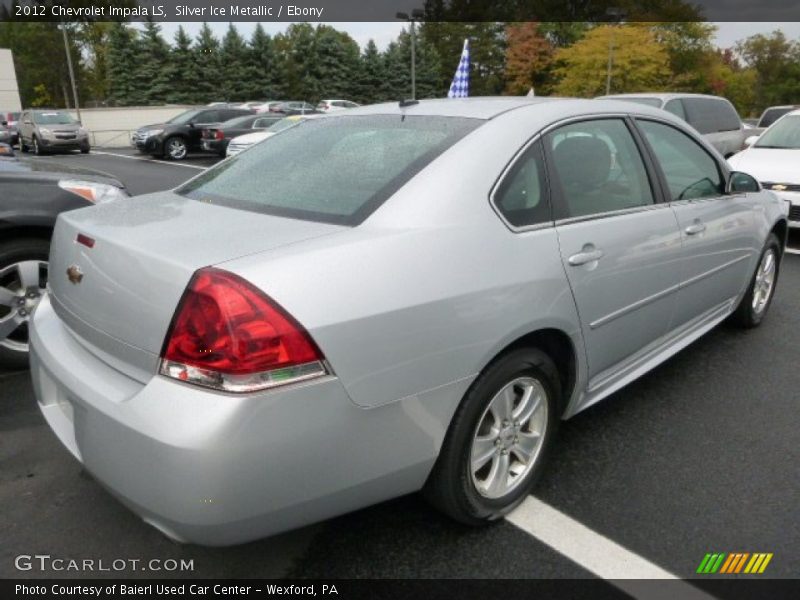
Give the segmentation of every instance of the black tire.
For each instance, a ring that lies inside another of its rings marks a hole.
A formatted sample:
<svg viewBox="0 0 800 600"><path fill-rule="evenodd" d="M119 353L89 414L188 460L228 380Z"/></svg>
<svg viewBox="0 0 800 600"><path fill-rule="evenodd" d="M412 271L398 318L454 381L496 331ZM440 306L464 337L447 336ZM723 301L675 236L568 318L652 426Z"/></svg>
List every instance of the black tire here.
<svg viewBox="0 0 800 600"><path fill-rule="evenodd" d="M171 136L164 141L162 154L164 158L177 161L184 160L188 154L188 145L185 139L179 136ZM170 145L179 142L183 145L183 152L181 156L173 155L170 151Z"/></svg>
<svg viewBox="0 0 800 600"><path fill-rule="evenodd" d="M731 322L738 327L747 329L759 326L767 313L773 299L778 280L782 251L780 242L774 234L770 234L759 257L755 272L754 272L747 290L731 317ZM774 257L774 278L766 302L761 310L757 310L754 306L754 299L756 292L756 283L758 273L766 256L771 252Z"/></svg>
<svg viewBox="0 0 800 600"><path fill-rule="evenodd" d="M35 135L33 138L33 151L36 156L42 156L46 153L45 152L39 143L38 139Z"/></svg>
<svg viewBox="0 0 800 600"><path fill-rule="evenodd" d="M27 153L29 152L29 148L24 142L21 137L20 140L20 151L23 153Z"/></svg>
<svg viewBox="0 0 800 600"><path fill-rule="evenodd" d="M521 348L503 355L490 364L473 384L458 407L449 428L436 463L423 489L423 494L430 503L457 521L474 526L484 525L501 518L523 501L542 472L558 426L561 389L557 368L548 355L535 348ZM529 377L537 380L546 392L547 415L543 441L530 469L509 492L498 498L488 498L480 493L474 481L470 462L473 439L492 399L511 382L520 377Z"/></svg>
<svg viewBox="0 0 800 600"><path fill-rule="evenodd" d="M45 240L34 238L21 238L3 242L0 246L0 273L9 266L15 263L27 260L33 260L48 261L50 243ZM13 369L28 368L28 352L10 348L3 344L6 340L0 338L0 367ZM0 306L0 320L8 314L8 307ZM19 334L17 330L15 341L19 342Z"/></svg>
<svg viewBox="0 0 800 600"><path fill-rule="evenodd" d="M90 146L88 145L84 146L83 145L80 149L80 152L83 154L89 154L90 152Z"/></svg>

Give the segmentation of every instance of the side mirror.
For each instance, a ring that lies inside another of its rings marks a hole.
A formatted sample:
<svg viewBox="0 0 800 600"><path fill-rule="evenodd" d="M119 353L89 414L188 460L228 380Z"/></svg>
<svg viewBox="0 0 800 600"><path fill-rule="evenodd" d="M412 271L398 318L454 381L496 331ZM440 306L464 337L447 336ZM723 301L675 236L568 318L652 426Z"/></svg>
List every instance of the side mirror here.
<svg viewBox="0 0 800 600"><path fill-rule="evenodd" d="M753 177L746 173L734 171L729 176L726 186L726 194L734 194L752 192L757 192L762 189L760 183Z"/></svg>
<svg viewBox="0 0 800 600"><path fill-rule="evenodd" d="M760 136L758 135L752 135L754 136L750 136L745 139L744 143L746 147L750 147L754 145L756 143Z"/></svg>
<svg viewBox="0 0 800 600"><path fill-rule="evenodd" d="M188 125L190 128L194 128L195 126L195 125L194 121L190 121L189 120Z"/></svg>

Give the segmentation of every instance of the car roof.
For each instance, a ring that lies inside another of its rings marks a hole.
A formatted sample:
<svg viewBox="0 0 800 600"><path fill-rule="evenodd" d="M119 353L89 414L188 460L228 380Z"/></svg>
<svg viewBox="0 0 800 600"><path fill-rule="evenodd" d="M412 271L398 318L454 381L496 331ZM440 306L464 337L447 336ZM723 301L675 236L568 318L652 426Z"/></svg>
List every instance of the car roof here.
<svg viewBox="0 0 800 600"><path fill-rule="evenodd" d="M706 98L727 100L725 97L706 94L689 93L679 92L641 92L637 93L627 93L599 96L595 99L633 98L656 98L666 100L676 98Z"/></svg>
<svg viewBox="0 0 800 600"><path fill-rule="evenodd" d="M552 97L474 97L469 98L421 100L417 103L401 107L399 102L387 103L352 108L347 111L347 116L390 114L424 116L460 117L490 120L510 112L525 108L540 107L547 113L547 119L603 112L630 114L647 114L663 117L665 112L658 108L633 103L624 100L606 99L587 99Z"/></svg>

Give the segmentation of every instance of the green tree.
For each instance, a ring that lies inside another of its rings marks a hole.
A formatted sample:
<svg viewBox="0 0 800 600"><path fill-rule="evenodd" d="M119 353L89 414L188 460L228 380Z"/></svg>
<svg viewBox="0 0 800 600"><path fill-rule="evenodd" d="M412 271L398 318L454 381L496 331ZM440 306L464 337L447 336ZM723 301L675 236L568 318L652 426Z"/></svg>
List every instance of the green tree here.
<svg viewBox="0 0 800 600"><path fill-rule="evenodd" d="M525 95L532 87L541 93L548 91L544 89L550 78L550 71L553 60L553 47L551 42L542 32L539 23L531 22L508 24L506 28L506 92L513 95Z"/></svg>
<svg viewBox="0 0 800 600"><path fill-rule="evenodd" d="M324 97L333 98L348 98L352 96L356 87L355 82L358 74L360 51L358 44L347 33L341 32L328 25L319 25L315 32L314 50L315 58L313 65L311 80L316 88L306 90L305 99L315 103Z"/></svg>
<svg viewBox="0 0 800 600"><path fill-rule="evenodd" d="M160 25L150 21L145 23L145 27L139 45L140 49L137 59L139 64L138 69L138 80L148 82L143 91L143 99L146 104L163 104L170 94L171 83L168 65L171 55L169 45L162 39Z"/></svg>
<svg viewBox="0 0 800 600"><path fill-rule="evenodd" d="M352 99L357 102L364 104L368 104L378 102L384 99L380 93L380 89L386 78L385 66L374 40L370 39L361 55L359 66L352 95Z"/></svg>
<svg viewBox="0 0 800 600"><path fill-rule="evenodd" d="M166 103L187 104L197 103L197 86L198 80L197 65L191 39L183 27L180 25L174 37L174 45L170 48L169 57L166 64L165 71L169 86L165 99Z"/></svg>
<svg viewBox="0 0 800 600"><path fill-rule="evenodd" d="M315 62L317 58L315 47L315 31L313 26L307 23L291 24L285 32L274 37L278 66L278 76L283 85L283 91L286 98L294 100L304 100L308 96L318 93L319 85L316 76Z"/></svg>
<svg viewBox="0 0 800 600"><path fill-rule="evenodd" d="M757 34L737 43L736 50L745 65L755 70L756 76L755 102L760 107L788 103L795 103L800 95L800 48L797 43L787 40L782 32L778 30L769 35Z"/></svg>
<svg viewBox="0 0 800 600"><path fill-rule="evenodd" d="M232 99L227 90L222 87L223 77L219 43L208 24L204 22L193 49L196 78L196 92L194 96L195 102L204 103L228 100Z"/></svg>
<svg viewBox="0 0 800 600"><path fill-rule="evenodd" d="M77 39L83 49L84 58L84 70L86 85L84 89L84 97L91 98L95 104L102 104L107 100L109 92L108 69L108 50L111 22L86 22L79 25L77 31Z"/></svg>
<svg viewBox="0 0 800 600"><path fill-rule="evenodd" d="M139 105L145 102L145 86L139 76L140 60L140 48L136 32L126 24L118 22L112 25L109 33L108 54L108 95L111 105L126 106Z"/></svg>
<svg viewBox="0 0 800 600"><path fill-rule="evenodd" d="M278 67L273 40L264 30L259 22L253 33L249 43L246 59L245 76L247 87L246 97L257 99L274 100L282 95L281 87L278 75Z"/></svg>
<svg viewBox="0 0 800 600"><path fill-rule="evenodd" d="M585 97L591 97L605 93L609 47L613 48L613 60L611 86L611 93L654 91L665 89L670 79L669 57L665 48L657 43L653 32L648 26L638 25L604 25L593 28L579 41L571 47L559 49L555 54L559 65L553 73L559 79L553 91L558 95Z"/></svg>
<svg viewBox="0 0 800 600"><path fill-rule="evenodd" d="M247 80L247 69L248 49L245 41L239 33L235 26L231 22L223 39L220 55L220 62L222 66L221 81L227 99L238 101L246 101L252 99L248 94L251 88Z"/></svg>

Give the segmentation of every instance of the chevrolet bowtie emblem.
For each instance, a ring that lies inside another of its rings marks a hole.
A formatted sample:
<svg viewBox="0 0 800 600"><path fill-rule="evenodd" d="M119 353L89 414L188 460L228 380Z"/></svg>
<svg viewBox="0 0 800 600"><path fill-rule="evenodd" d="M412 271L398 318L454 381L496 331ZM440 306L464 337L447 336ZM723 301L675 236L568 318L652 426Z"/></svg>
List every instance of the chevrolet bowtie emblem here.
<svg viewBox="0 0 800 600"><path fill-rule="evenodd" d="M70 282L74 284L78 284L82 281L83 277L83 273L81 269L76 265L72 265L67 269L66 273Z"/></svg>
<svg viewBox="0 0 800 600"><path fill-rule="evenodd" d="M782 184L776 184L772 186L771 189L777 191L783 191L787 189L787 186Z"/></svg>

